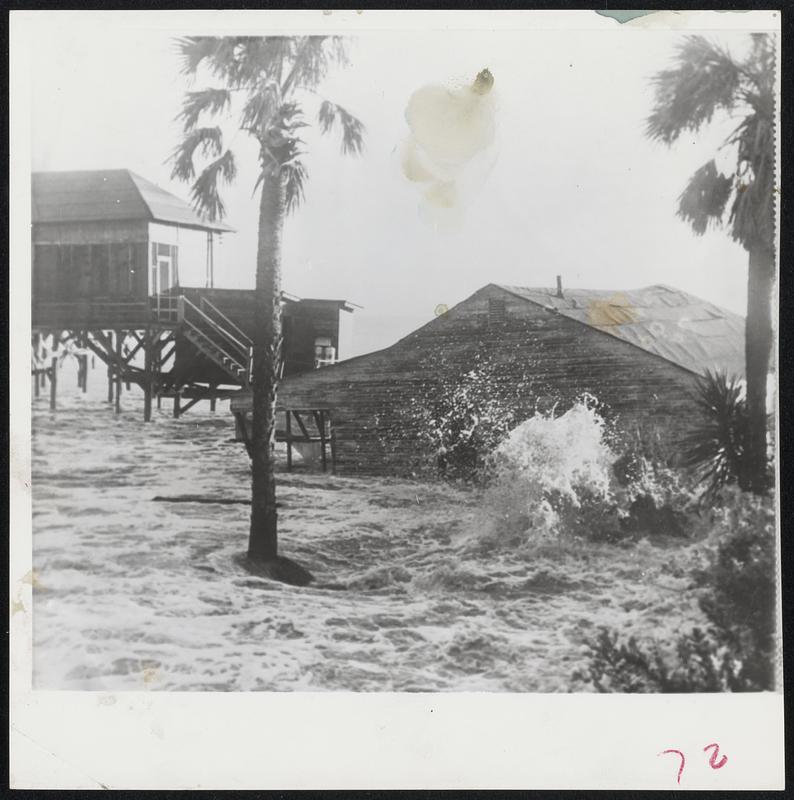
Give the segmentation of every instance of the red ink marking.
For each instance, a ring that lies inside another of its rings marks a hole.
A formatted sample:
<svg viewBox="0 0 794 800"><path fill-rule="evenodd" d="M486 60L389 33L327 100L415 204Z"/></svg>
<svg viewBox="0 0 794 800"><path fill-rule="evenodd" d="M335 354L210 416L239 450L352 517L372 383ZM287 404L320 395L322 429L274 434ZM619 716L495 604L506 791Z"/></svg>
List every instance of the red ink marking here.
<svg viewBox="0 0 794 800"><path fill-rule="evenodd" d="M679 768L677 776L677 782L680 786L680 781L682 773L684 769L685 763L685 758L684 754L680 751L675 749L668 749L663 751L659 755L670 753L673 753L679 756L681 760L680 768Z"/></svg>
<svg viewBox="0 0 794 800"><path fill-rule="evenodd" d="M716 743L712 743L703 748L704 752L714 747L714 752L710 755L709 763L712 769L721 769L728 761L727 757L723 755L718 762L717 760L719 753L719 745Z"/></svg>

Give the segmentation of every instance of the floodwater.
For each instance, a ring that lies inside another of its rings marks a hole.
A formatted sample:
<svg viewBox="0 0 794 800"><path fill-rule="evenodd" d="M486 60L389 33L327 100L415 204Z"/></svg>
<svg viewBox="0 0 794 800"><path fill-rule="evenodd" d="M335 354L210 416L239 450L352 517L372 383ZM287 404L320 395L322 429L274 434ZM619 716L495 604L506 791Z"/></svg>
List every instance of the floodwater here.
<svg viewBox="0 0 794 800"><path fill-rule="evenodd" d="M149 425L142 422L140 395L127 394L119 417L105 401L101 370L90 371L88 394L81 394L67 373L60 382L58 411L49 412L46 393L33 404L34 687L46 689L139 690L571 691L583 688L571 682L571 673L582 664L582 642L602 623L640 634L674 630L699 618L695 601L687 592L684 568L692 553L646 545L516 553L477 544L478 499L472 492L438 484L331 476L313 471L279 476L280 550L316 575L317 585L297 589L248 574L240 558L246 550L249 506L152 501L154 497L187 494L245 500L249 490L249 462L243 447L233 441L232 419L225 402L212 414L204 402L174 421L168 400Z"/></svg>

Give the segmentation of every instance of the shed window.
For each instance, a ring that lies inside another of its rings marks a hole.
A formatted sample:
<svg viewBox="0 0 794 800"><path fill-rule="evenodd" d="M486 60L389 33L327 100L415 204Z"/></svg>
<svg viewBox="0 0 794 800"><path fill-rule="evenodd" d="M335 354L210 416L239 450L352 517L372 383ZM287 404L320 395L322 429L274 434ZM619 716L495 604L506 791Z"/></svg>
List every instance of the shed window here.
<svg viewBox="0 0 794 800"><path fill-rule="evenodd" d="M336 354L335 349L332 345L332 341L330 337L319 336L315 338L314 348L315 362L315 368L321 367L335 363L336 359Z"/></svg>

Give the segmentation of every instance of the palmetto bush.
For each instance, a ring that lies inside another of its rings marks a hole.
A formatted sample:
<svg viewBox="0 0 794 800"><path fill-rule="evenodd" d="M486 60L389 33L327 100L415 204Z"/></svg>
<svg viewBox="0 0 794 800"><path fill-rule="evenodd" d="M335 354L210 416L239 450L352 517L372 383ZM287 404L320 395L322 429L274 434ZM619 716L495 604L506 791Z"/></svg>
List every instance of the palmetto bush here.
<svg viewBox="0 0 794 800"><path fill-rule="evenodd" d="M746 485L746 448L748 432L748 415L744 389L741 381L735 376L729 377L726 372L707 372L696 384L695 401L700 411L703 421L689 433L683 443L683 464L694 472L697 477L706 487L706 497L712 500L721 487L737 482L744 489Z"/></svg>

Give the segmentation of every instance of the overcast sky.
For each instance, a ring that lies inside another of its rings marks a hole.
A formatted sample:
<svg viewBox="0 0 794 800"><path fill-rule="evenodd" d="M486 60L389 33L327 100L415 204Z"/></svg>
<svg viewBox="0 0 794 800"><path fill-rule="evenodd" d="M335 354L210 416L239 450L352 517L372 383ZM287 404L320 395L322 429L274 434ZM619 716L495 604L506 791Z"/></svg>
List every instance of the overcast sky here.
<svg viewBox="0 0 794 800"><path fill-rule="evenodd" d="M626 289L658 283L676 286L743 314L746 300L746 253L722 231L696 237L675 215L676 201L689 175L713 155L731 125L724 119L703 135L684 138L671 149L645 139L643 128L653 100L649 76L668 65L682 34L613 26L603 31L375 33L350 40L350 66L334 71L321 93L345 106L367 126L364 154L357 158L339 156L338 139L307 132L309 181L305 204L287 221L284 238L284 288L301 296L344 298L363 306L355 321L354 354L384 347L432 317L437 304L452 306L488 282L553 287L557 273L568 287ZM179 71L172 39L184 31L116 25L111 11L101 25L64 21L42 29L32 50L32 169L37 170L128 168L186 199L189 187L171 180L165 161L180 137L173 119L189 86ZM471 163L468 187L454 213L432 213L400 169L400 150L409 133L404 110L413 92L428 84L463 85L487 66L495 78L492 95L496 140ZM256 151L242 132L231 139L238 156L238 182L225 193L229 222L238 232L224 237L216 273L217 286L249 288L254 280L258 208L252 194L256 176ZM711 37L739 53L747 34L721 33Z"/></svg>

